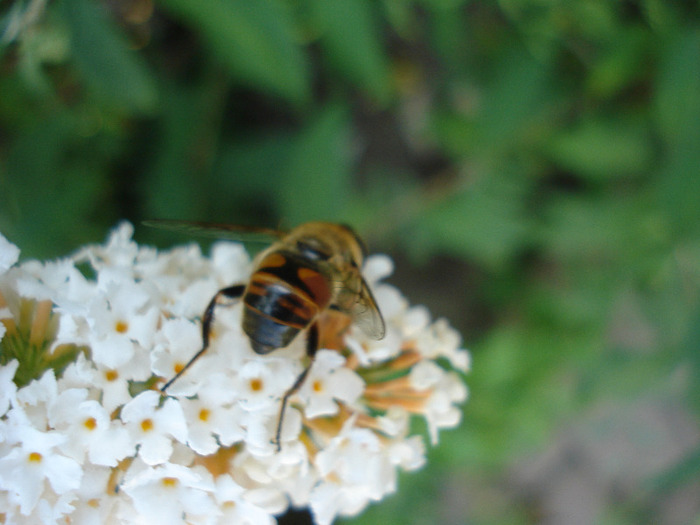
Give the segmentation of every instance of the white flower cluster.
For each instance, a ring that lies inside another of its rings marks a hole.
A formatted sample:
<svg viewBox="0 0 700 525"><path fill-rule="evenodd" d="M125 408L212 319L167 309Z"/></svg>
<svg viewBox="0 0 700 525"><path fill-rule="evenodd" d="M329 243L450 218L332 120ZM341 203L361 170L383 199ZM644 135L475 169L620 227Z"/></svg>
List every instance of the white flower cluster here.
<svg viewBox="0 0 700 525"><path fill-rule="evenodd" d="M239 243L216 243L208 259L195 244L164 251L138 246L132 239L133 227L125 222L112 233L105 245L88 246L69 258L53 262L26 261L18 265L19 250L0 235L0 451L0 523L109 524L113 523L270 524L290 506L310 507L317 525L328 525L338 516L351 516L396 489L397 469L414 470L425 462L422 437L409 434L409 418L415 414L426 419L432 441L437 442L438 429L457 425L462 415L457 405L467 399L466 387L456 370L467 371L469 359L457 333L442 320L432 323L424 307L411 307L394 287L377 282L391 272L391 261L383 255L368 258L364 273L387 323L387 336L381 341L370 340L341 316L329 316L321 326L321 348L301 389L291 399L283 420L280 451L273 445L281 398L305 367L303 336L287 347L262 356L253 352L240 324L241 304L217 307L209 350L163 395L158 389L202 347L200 316L218 289L247 280L253 266ZM67 365L51 366L67 349L73 352ZM34 373L25 382L17 380L23 369Z"/></svg>

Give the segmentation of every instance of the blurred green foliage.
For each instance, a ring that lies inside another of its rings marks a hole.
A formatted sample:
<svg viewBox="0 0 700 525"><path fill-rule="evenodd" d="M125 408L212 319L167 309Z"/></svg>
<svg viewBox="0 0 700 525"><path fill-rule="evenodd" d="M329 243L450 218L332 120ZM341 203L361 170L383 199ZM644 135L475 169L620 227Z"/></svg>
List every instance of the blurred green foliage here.
<svg viewBox="0 0 700 525"><path fill-rule="evenodd" d="M396 281L411 299L452 320L473 352L475 368L468 378L472 395L460 430L444 433L427 470L402 477L400 493L351 523L537 523L541 504L509 490L509 473L518 460L553 446L559 432L598 406L654 397L684 406L697 426L700 407L700 330L700 5L696 1L637 0L571 2L534 0L471 1L465 0L158 0L17 0L0 5L0 231L22 248L24 257L55 257L102 238L119 219L178 218L288 227L315 218L355 224L375 251L390 251L398 261ZM658 468L654 478L606 500L599 512L599 523L661 522L667 497L699 480L698 449L681 460ZM165 241L158 233L138 230L142 242Z"/></svg>

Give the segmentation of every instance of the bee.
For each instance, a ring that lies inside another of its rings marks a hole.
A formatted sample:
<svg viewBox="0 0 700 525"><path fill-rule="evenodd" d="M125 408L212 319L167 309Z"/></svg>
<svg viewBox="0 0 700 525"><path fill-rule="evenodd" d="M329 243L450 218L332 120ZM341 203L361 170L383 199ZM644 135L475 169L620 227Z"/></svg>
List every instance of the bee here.
<svg viewBox="0 0 700 525"><path fill-rule="evenodd" d="M254 228L225 224L162 220L145 222L149 226L240 240L267 240L273 243L253 260L254 269L247 283L239 283L222 289L215 294L202 315L202 348L160 390L165 393L169 386L185 373L208 348L215 309L234 300L241 300L243 304L242 327L255 353L264 355L287 346L302 332L306 332L306 354L309 358L309 363L282 397L274 440L277 450L281 449L280 437L285 410L291 396L299 390L309 372L319 345L319 317L327 310L336 310L348 315L369 337L379 340L385 336L385 323L370 289L361 274L361 267L366 254L366 247L354 230L347 225L323 222L311 222L303 224L287 232L264 228Z"/></svg>

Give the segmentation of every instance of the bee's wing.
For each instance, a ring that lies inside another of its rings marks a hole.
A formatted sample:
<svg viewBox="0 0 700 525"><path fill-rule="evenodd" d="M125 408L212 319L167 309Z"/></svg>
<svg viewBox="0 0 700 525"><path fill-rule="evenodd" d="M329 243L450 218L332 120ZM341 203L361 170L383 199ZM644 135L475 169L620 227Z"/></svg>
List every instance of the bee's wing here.
<svg viewBox="0 0 700 525"><path fill-rule="evenodd" d="M360 289L358 293L352 292L351 288L345 287L346 294L341 291L341 296L337 305L339 310L350 315L355 323L370 337L377 340L383 339L385 335L386 329L384 320L371 291L364 279L360 275L356 275L359 282Z"/></svg>
<svg viewBox="0 0 700 525"><path fill-rule="evenodd" d="M142 221L147 226L179 232L187 234L250 242L260 242L269 243L278 239L284 236L286 232L268 228L245 226L222 223L217 223L194 221L186 221L162 219Z"/></svg>

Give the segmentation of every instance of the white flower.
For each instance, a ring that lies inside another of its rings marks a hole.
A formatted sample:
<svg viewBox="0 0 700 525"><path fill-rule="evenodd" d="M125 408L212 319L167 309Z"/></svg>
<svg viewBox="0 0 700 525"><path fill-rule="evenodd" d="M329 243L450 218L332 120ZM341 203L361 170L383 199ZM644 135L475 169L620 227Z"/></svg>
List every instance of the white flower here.
<svg viewBox="0 0 700 525"><path fill-rule="evenodd" d="M242 244L226 242L217 242L212 247L211 259L212 269L219 278L220 283L225 286L232 283L241 282L247 279L251 271L250 262L250 258Z"/></svg>
<svg viewBox="0 0 700 525"><path fill-rule="evenodd" d="M155 467L149 467L139 473L123 485L122 489L133 501L134 506L146 522L154 524L172 525L178 523L188 523L198 516L207 516L216 515L219 511L215 508L211 495L213 488L213 482L191 469L177 464L166 463Z"/></svg>
<svg viewBox="0 0 700 525"><path fill-rule="evenodd" d="M18 368L19 364L17 360L12 360L6 365L0 367L0 417L4 415L12 404L16 404L16 400L15 398L17 389L15 384L13 382L13 378ZM4 325L0 325L1 328Z"/></svg>
<svg viewBox="0 0 700 525"><path fill-rule="evenodd" d="M432 361L424 361L414 366L411 371L410 378L412 384L418 391L431 390L430 395L424 406L424 411L428 424L432 443L436 445L438 438L438 429L457 426L461 418L461 411L455 405L464 401L467 396L467 389L459 377L453 372L446 372Z"/></svg>
<svg viewBox="0 0 700 525"><path fill-rule="evenodd" d="M394 268L388 256L368 257L363 273L386 322L386 336L377 342L336 311L317 317L322 348L312 358L306 355L306 332L286 347L262 356L254 352L241 324L244 307L239 299L223 301L214 309L207 351L163 393L155 390L177 375L202 347L202 318L204 310L219 289L247 281L254 266L241 244L217 242L208 258L193 244L163 251L137 245L132 239L133 226L122 222L103 245L86 246L71 257L54 262L28 261L17 265L19 250L0 236L0 340L14 349L0 367L0 512L7 523L79 523L83 525L165 523L272 525L275 517L291 506L310 506L317 525L330 525L338 516L352 516L396 489L397 472L419 469L425 462L424 437L411 433L414 417L426 421L430 440L436 444L439 430L458 424L467 390L457 370L469 369L469 354L461 346L460 336L444 319L433 322L425 306L411 306L397 288L381 282ZM281 411L282 400L301 376L303 380ZM280 425L280 449L274 442Z"/></svg>
<svg viewBox="0 0 700 525"><path fill-rule="evenodd" d="M363 366L369 366L386 361L400 354L402 349L403 340L401 334L403 322L403 315L407 309L408 303L394 286L379 283L373 291L379 309L386 323L386 333L383 339L377 340L370 337L357 327L353 327L351 336L346 339L347 345L357 357Z"/></svg>
<svg viewBox="0 0 700 525"><path fill-rule="evenodd" d="M432 444L437 444L438 440L438 430L441 428L451 428L457 426L461 419L461 410L455 404L465 402L467 395L467 390L464 384L458 376L454 373L447 373L439 385L433 392L426 404L425 413L429 428Z"/></svg>
<svg viewBox="0 0 700 525"><path fill-rule="evenodd" d="M72 258L77 262L89 261L95 270L100 270L104 268L128 268L134 263L139 251L138 246L132 239L134 228L129 222L122 222L110 233L106 245L91 245L77 252Z"/></svg>
<svg viewBox="0 0 700 525"><path fill-rule="evenodd" d="M379 426L379 430L385 434L392 437L404 437L408 431L409 423L409 413L402 407L396 406L394 407L390 407L383 416L377 417L377 422Z"/></svg>
<svg viewBox="0 0 700 525"><path fill-rule="evenodd" d="M363 278L371 285L376 285L379 281L384 279L392 274L394 270L394 264L391 258L386 255L380 254L375 254L370 256L365 260L363 268Z"/></svg>
<svg viewBox="0 0 700 525"><path fill-rule="evenodd" d="M75 505L75 509L71 516L72 522L81 525L107 525L116 523L116 509L120 499L117 492L108 490L113 469L88 465L84 469L80 487L74 492L81 503Z"/></svg>
<svg viewBox="0 0 700 525"><path fill-rule="evenodd" d="M418 436L412 436L404 440L393 442L389 447L388 453L391 463L409 471L415 470L421 468L425 463L425 446L423 440Z"/></svg>
<svg viewBox="0 0 700 525"><path fill-rule="evenodd" d="M0 233L0 274L4 273L18 261L20 251L18 247L11 243Z"/></svg>
<svg viewBox="0 0 700 525"><path fill-rule="evenodd" d="M80 465L75 461L58 453L55 449L68 438L57 432L41 432L30 426L22 425L12 429L8 442L15 444L10 451L0 459L0 489L7 491L10 504L19 505L19 510L22 515L29 515L39 502L45 487L45 482L47 479L54 494L62 495L79 487L82 471Z"/></svg>
<svg viewBox="0 0 700 525"><path fill-rule="evenodd" d="M110 411L128 402L131 398L129 391L129 386L132 381L145 381L150 376L148 355L138 352L131 360L116 367L111 367L98 363L94 363L90 371L92 378L92 384L101 389L101 402L105 409Z"/></svg>
<svg viewBox="0 0 700 525"><path fill-rule="evenodd" d="M88 393L87 389L72 388L62 391L49 411L49 422L52 427L72 437L60 446L61 450L68 456L82 463L86 452L92 464L107 466L116 466L118 462L127 456L133 454L135 447L127 431L119 421L111 421L108 413L98 401L87 399Z"/></svg>
<svg viewBox="0 0 700 525"><path fill-rule="evenodd" d="M243 525L273 525L277 522L266 510L250 501L246 497L248 491L234 481L230 475L225 474L216 478L214 496L221 513L213 523L224 525L232 524Z"/></svg>
<svg viewBox="0 0 700 525"><path fill-rule="evenodd" d="M35 428L44 429L48 427L48 410L56 400L58 393L58 389L56 379L53 371L49 370L42 375L38 380L34 380L24 387L18 390L16 396L18 407L21 407L23 413L31 422Z"/></svg>
<svg viewBox="0 0 700 525"><path fill-rule="evenodd" d="M152 290L151 297L157 303L169 314L177 317L192 318L200 316L214 294L224 285L219 283L212 271L210 261L202 256L200 248L196 245L191 244L186 246L178 247L168 252L148 251L142 248L134 271Z"/></svg>
<svg viewBox="0 0 700 525"><path fill-rule="evenodd" d="M201 395L194 399L182 399L181 404L187 421L188 433L188 444L197 454L206 455L214 453L220 446L229 446L242 440L245 436L245 432L241 425L243 418L243 410L238 406L226 406L209 396Z"/></svg>
<svg viewBox="0 0 700 525"><path fill-rule="evenodd" d="M250 412L264 410L276 406L278 401L292 384L300 372L299 367L293 367L290 361L269 356L270 357L254 357L247 361L240 369L234 386L239 393L239 402L243 409Z"/></svg>
<svg viewBox="0 0 700 525"><path fill-rule="evenodd" d="M30 261L22 265L22 271L15 280L17 291L23 298L48 299L54 301L61 310L67 312L84 312L86 303L93 297L94 288L74 265L72 260L66 258L48 262Z"/></svg>
<svg viewBox="0 0 700 525"><path fill-rule="evenodd" d="M130 280L121 282L109 282L107 289L90 304L87 316L91 329L89 340L95 362L111 368L116 368L125 364L134 356L137 344L145 348L150 346L157 325L159 314L157 310L147 305L149 296L142 287Z"/></svg>
<svg viewBox="0 0 700 525"><path fill-rule="evenodd" d="M418 390L425 390L434 387L439 384L445 375L444 370L432 361L422 361L415 365L411 370L410 375L410 379L412 386Z"/></svg>
<svg viewBox="0 0 700 525"><path fill-rule="evenodd" d="M333 400L338 400L348 404L353 404L363 392L364 382L356 373L349 369L344 367L345 359L339 353L329 350L320 350L317 354L310 371L299 392L300 397L305 405L305 414L307 418L314 418L320 416L337 414L339 405Z"/></svg>
<svg viewBox="0 0 700 525"><path fill-rule="evenodd" d="M139 445L138 455L148 466L166 462L173 452L172 437L182 443L187 442L187 427L181 406L175 399L169 398L159 408L160 394L154 391L147 391L140 394L124 406L121 411L121 419L125 422L134 442Z"/></svg>
<svg viewBox="0 0 700 525"><path fill-rule="evenodd" d="M375 501L396 490L396 472L393 454L387 454L377 435L367 429L354 428L351 419L344 427L340 435L332 440L327 448L320 452L316 460L319 473L324 480L314 488L310 497L310 505L317 525L331 524L335 516L341 515L352 516L362 511L370 501Z"/></svg>
<svg viewBox="0 0 700 525"><path fill-rule="evenodd" d="M447 358L456 369L466 372L469 367L469 356L468 352L460 347L461 343L461 336L457 331L450 327L445 319L439 319L426 329L419 333L416 338L417 347L425 357L432 359L443 357Z"/></svg>

